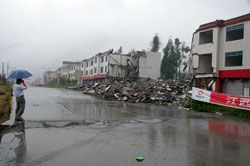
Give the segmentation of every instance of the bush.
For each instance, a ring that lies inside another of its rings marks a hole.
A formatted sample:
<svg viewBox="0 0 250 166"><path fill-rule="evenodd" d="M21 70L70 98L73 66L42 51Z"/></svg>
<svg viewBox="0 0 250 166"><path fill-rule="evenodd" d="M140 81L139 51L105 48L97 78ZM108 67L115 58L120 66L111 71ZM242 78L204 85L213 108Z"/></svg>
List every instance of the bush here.
<svg viewBox="0 0 250 166"><path fill-rule="evenodd" d="M227 115L236 116L246 118L250 118L250 111L248 110L239 109L230 107L223 106L209 103L207 103L199 101L193 100L192 101L191 97L185 106L192 108L194 110L204 112L220 112Z"/></svg>
<svg viewBox="0 0 250 166"><path fill-rule="evenodd" d="M76 85L74 82L70 82L72 83L53 83L45 84L45 87L56 88L65 88Z"/></svg>
<svg viewBox="0 0 250 166"><path fill-rule="evenodd" d="M6 78L5 75L1 76L3 75L0 75L0 84L4 84L5 86L6 82Z"/></svg>
<svg viewBox="0 0 250 166"><path fill-rule="evenodd" d="M9 120L9 118L11 111L12 104L12 100L11 93L12 95L12 90L9 86L5 85L0 85L0 123L2 123L8 120Z"/></svg>

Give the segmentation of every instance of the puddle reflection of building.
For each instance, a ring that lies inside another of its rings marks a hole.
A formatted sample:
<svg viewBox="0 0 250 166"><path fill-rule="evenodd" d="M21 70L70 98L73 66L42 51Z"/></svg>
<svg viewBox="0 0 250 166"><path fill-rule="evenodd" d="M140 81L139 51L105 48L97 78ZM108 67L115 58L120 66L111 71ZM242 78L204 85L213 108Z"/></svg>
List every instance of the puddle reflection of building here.
<svg viewBox="0 0 250 166"><path fill-rule="evenodd" d="M196 128L188 128L187 137L187 153L188 163L190 166L197 165L204 165L202 166L211 165L225 165L229 166L238 165L249 165L249 157L250 153L249 148L250 148L249 137L249 125L239 122L208 120L208 124L207 128L209 132L205 132ZM199 121L195 120L195 121L191 119L187 124L187 126L195 123Z"/></svg>
<svg viewBox="0 0 250 166"><path fill-rule="evenodd" d="M24 123L14 127L1 127L0 130L0 165L26 165L26 148L25 129L25 123Z"/></svg>
<svg viewBox="0 0 250 166"><path fill-rule="evenodd" d="M210 120L209 123L209 131L220 135L233 138L237 138L245 140L250 141L250 125L245 123L237 123L221 121L216 121Z"/></svg>

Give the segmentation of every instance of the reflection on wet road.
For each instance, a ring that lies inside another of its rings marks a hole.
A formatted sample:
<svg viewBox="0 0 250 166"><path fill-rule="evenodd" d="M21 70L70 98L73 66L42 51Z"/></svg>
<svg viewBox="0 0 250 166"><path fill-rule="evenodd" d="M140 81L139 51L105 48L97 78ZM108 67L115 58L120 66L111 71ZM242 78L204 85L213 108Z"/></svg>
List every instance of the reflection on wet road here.
<svg viewBox="0 0 250 166"><path fill-rule="evenodd" d="M1 166L8 165L26 165L26 144L24 123L14 128L3 128L1 125L0 132L0 164Z"/></svg>
<svg viewBox="0 0 250 166"><path fill-rule="evenodd" d="M1 135L0 164L11 165L19 164L48 166L53 165L100 165L104 166L121 165L143 165L147 166L158 165L187 165L191 166L196 165L225 165L229 166L238 165L250 165L250 122L231 117L220 116L212 114L191 111L163 106L157 106L141 104L135 104L112 101L108 101L97 99L84 95L80 92L43 88L31 88L26 92L27 108L24 115L25 123L25 130L23 126L2 130ZM138 164L135 159L139 156L143 156L145 160Z"/></svg>

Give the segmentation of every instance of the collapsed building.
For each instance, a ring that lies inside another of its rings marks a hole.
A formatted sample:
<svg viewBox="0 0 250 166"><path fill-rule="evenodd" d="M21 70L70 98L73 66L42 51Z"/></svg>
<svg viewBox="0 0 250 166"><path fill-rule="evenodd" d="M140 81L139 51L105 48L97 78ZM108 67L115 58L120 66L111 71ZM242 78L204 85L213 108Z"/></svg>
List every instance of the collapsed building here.
<svg viewBox="0 0 250 166"><path fill-rule="evenodd" d="M138 51L133 54L121 54L113 53L113 49L105 52L96 54L96 55L88 59L85 59L80 62L64 61L62 63L63 65L55 71L46 71L44 74L44 83L47 83L53 80L57 79L59 83L61 77L71 81L77 81L78 86L80 84L88 83L92 84L98 82L108 79L123 80L136 80L140 79L143 80L150 79L157 80L160 76L161 55L162 54L148 51Z"/></svg>
<svg viewBox="0 0 250 166"><path fill-rule="evenodd" d="M105 52L96 54L96 55L88 59L81 61L81 68L82 74L81 79L81 83L92 83L101 81L107 78L122 79L128 79L133 80L138 79L148 79L146 78L157 80L160 76L161 54L148 51L137 51L136 54L119 54L113 53L113 49Z"/></svg>

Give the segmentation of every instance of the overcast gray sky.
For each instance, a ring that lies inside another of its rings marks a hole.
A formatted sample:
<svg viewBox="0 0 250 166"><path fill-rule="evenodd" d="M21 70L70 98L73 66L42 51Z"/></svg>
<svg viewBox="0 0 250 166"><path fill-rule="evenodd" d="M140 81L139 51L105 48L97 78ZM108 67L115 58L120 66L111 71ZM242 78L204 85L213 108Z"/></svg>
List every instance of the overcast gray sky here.
<svg viewBox="0 0 250 166"><path fill-rule="evenodd" d="M153 36L158 33L162 42L162 49L171 35L173 39L177 37L182 41L185 41L188 46L191 46L192 33L202 24L221 19L228 19L249 13L250 11L250 0L208 0L204 1L200 0L0 0L0 63L4 62L9 64L11 68L26 69L36 76L40 75L47 68L55 69L61 66L62 61L80 61L84 59L89 58L97 53L112 49L116 50L122 45L124 54L134 48L137 50L148 49Z"/></svg>

